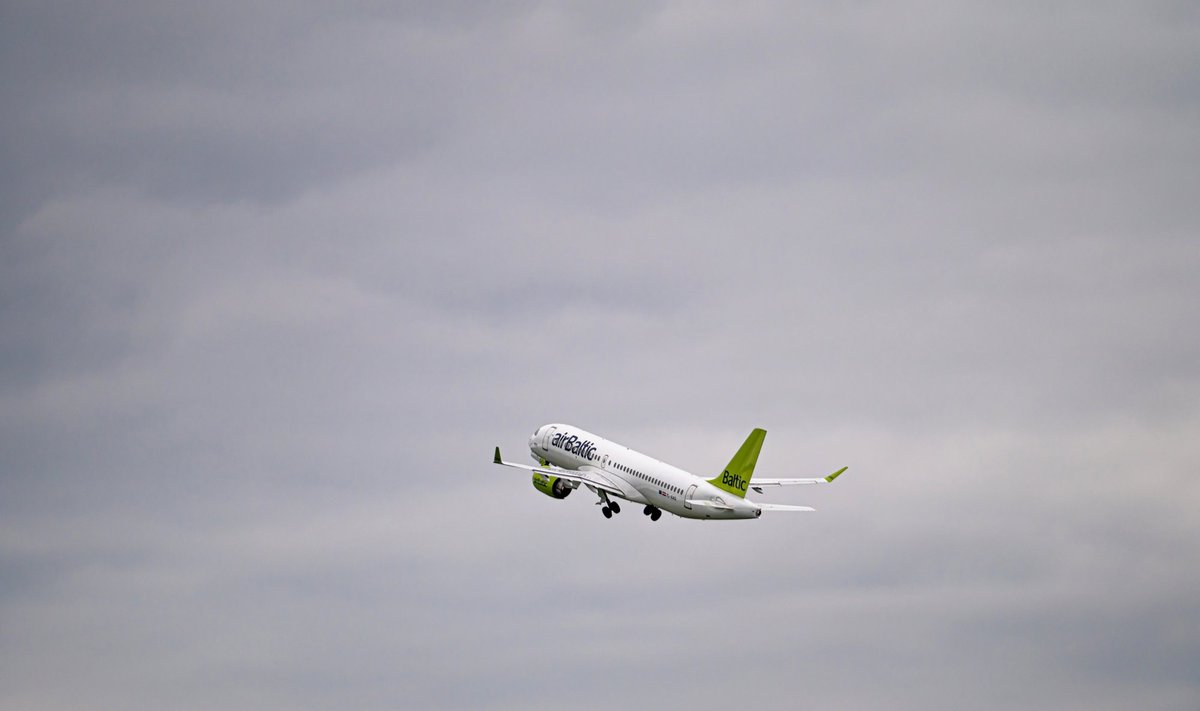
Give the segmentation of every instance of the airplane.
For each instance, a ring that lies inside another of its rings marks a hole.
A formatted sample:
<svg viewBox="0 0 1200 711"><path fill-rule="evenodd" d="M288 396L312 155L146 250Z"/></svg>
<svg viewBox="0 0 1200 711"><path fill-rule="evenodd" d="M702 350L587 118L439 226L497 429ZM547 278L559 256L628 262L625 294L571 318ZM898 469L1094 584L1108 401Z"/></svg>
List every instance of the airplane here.
<svg viewBox="0 0 1200 711"><path fill-rule="evenodd" d="M849 467L844 467L823 478L751 479L766 433L762 428L754 429L720 475L707 480L571 425L557 423L540 426L529 439L531 455L538 467L503 461L498 445L494 454L494 464L531 471L533 485L539 492L556 499L564 499L582 485L598 495L603 516L608 519L622 511L617 499L644 505L643 514L656 522L665 510L682 518L726 520L759 518L764 511L813 512L812 507L754 502L745 498L748 489L761 494L765 487L831 483Z"/></svg>

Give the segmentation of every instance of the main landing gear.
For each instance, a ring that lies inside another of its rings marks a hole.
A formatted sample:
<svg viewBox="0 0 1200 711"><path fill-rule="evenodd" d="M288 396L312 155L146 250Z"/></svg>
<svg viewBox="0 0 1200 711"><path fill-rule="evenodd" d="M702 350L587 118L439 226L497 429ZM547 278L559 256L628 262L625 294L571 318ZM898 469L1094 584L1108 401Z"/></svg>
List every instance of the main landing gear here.
<svg viewBox="0 0 1200 711"><path fill-rule="evenodd" d="M619 514L621 510L619 504L615 501L610 501L607 496L601 491L601 498L603 505L601 511L606 519L610 519L613 514Z"/></svg>
<svg viewBox="0 0 1200 711"><path fill-rule="evenodd" d="M651 505L647 505L644 509L643 514L649 516L652 521L657 521L661 516L661 510Z"/></svg>

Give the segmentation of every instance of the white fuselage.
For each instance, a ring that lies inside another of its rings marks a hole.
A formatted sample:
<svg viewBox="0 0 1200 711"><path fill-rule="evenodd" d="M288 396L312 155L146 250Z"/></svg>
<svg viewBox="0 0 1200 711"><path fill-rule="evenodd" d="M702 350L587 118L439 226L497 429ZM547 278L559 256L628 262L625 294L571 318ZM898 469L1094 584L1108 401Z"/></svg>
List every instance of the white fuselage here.
<svg viewBox="0 0 1200 711"><path fill-rule="evenodd" d="M622 492L622 498L636 503L648 505L686 518L703 519L752 519L761 515L761 508L750 501L722 490L703 479L683 470L571 425L557 423L541 426L529 440L532 458L569 470L586 470L600 474ZM696 502L711 502L728 509L703 505Z"/></svg>

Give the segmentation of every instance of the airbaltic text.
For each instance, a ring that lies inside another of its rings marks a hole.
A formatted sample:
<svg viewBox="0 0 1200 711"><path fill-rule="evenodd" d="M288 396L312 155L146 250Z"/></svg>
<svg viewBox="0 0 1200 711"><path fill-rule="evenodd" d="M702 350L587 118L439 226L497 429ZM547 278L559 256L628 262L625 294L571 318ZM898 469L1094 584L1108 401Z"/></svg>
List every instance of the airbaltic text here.
<svg viewBox="0 0 1200 711"><path fill-rule="evenodd" d="M558 433L553 438L551 444L569 453L577 455L590 461L596 459L596 446L590 441L585 441L574 435L566 436L566 433Z"/></svg>
<svg viewBox="0 0 1200 711"><path fill-rule="evenodd" d="M723 484L734 488L743 491L747 488L746 480L736 475L731 474L728 470L723 472L721 480Z"/></svg>

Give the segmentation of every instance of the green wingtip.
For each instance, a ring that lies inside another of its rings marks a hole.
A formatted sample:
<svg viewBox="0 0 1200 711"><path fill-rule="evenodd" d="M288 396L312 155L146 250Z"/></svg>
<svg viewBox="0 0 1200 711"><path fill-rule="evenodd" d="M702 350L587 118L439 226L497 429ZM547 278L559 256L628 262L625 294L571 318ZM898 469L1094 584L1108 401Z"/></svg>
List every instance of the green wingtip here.
<svg viewBox="0 0 1200 711"><path fill-rule="evenodd" d="M840 475L848 469L848 467L843 467L836 471L825 478L825 481L831 483Z"/></svg>
<svg viewBox="0 0 1200 711"><path fill-rule="evenodd" d="M500 451L498 445L495 449L494 459L494 463L497 464L503 463L502 462Z"/></svg>

